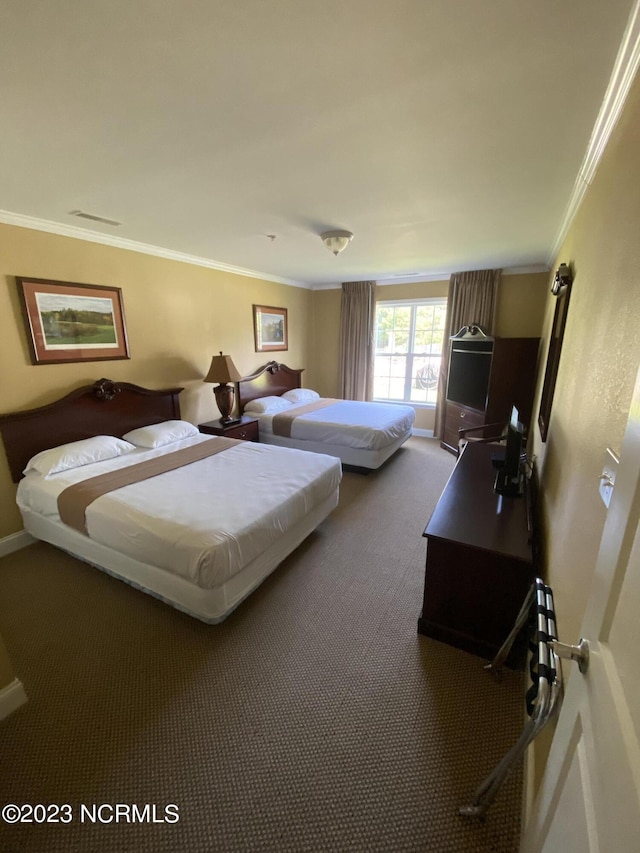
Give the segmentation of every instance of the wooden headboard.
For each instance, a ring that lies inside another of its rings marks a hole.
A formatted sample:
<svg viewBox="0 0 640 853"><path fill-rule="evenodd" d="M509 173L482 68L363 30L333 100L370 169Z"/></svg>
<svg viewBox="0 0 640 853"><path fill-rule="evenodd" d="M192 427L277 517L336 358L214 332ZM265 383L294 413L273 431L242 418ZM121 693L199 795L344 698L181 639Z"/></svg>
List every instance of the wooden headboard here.
<svg viewBox="0 0 640 853"><path fill-rule="evenodd" d="M289 390L301 387L301 375L304 369L292 369L275 361L271 361L254 374L239 381L238 386L238 406L241 414L244 410L245 406L252 400L267 396L279 396Z"/></svg>
<svg viewBox="0 0 640 853"><path fill-rule="evenodd" d="M98 435L112 435L120 437L131 429L180 417L179 395L183 388L151 390L130 383L101 379L92 384L78 388L55 402L38 408L0 415L0 429L13 481L18 482L29 459L37 453L58 445Z"/></svg>

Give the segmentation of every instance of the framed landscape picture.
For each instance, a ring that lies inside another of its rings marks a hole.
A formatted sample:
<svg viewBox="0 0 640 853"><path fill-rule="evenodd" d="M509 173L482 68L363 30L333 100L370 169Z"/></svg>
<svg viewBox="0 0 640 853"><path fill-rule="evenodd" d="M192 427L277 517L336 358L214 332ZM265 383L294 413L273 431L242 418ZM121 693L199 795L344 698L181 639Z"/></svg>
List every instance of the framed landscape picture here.
<svg viewBox="0 0 640 853"><path fill-rule="evenodd" d="M112 287L16 277L21 300L33 364L125 359L129 357L121 289Z"/></svg>
<svg viewBox="0 0 640 853"><path fill-rule="evenodd" d="M253 305L255 348L256 352L267 351L283 351L288 349L287 309L268 306Z"/></svg>

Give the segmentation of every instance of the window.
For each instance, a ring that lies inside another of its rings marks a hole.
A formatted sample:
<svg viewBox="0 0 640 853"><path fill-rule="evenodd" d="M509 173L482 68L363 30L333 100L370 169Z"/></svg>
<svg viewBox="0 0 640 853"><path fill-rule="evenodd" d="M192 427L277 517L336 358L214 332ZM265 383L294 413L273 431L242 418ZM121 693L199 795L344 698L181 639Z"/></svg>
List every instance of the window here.
<svg viewBox="0 0 640 853"><path fill-rule="evenodd" d="M421 300L379 301L376 305L375 332L374 400L400 401L426 405L435 405L443 343L447 302L445 297Z"/></svg>

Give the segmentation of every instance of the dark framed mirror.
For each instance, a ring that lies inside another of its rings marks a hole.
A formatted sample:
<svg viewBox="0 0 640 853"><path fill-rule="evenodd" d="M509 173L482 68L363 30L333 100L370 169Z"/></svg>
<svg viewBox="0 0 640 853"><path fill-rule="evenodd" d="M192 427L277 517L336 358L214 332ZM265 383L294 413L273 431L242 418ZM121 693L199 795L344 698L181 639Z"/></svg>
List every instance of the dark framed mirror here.
<svg viewBox="0 0 640 853"><path fill-rule="evenodd" d="M538 421L542 442L546 441L562 346L573 278L571 270L566 264L561 264L556 274L551 291L556 297L556 303L548 350Z"/></svg>

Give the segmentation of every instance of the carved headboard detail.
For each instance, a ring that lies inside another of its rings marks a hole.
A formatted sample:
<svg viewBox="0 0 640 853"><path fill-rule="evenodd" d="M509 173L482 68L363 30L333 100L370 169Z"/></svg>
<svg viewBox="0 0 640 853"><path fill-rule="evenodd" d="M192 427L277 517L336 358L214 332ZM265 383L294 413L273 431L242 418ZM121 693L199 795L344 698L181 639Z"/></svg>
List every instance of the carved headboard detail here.
<svg viewBox="0 0 640 853"><path fill-rule="evenodd" d="M238 384L238 403L240 414L244 411L245 406L252 400L267 396L280 396L287 391L301 387L301 375L304 369L292 369L285 365L274 361L270 361L255 373L241 380Z"/></svg>
<svg viewBox="0 0 640 853"><path fill-rule="evenodd" d="M103 379L77 389L57 401L37 408L0 415L0 429L13 481L18 482L29 459L37 453L58 445L97 435L114 435L120 437L131 429L180 417L179 395L183 388L152 390L129 383Z"/></svg>

